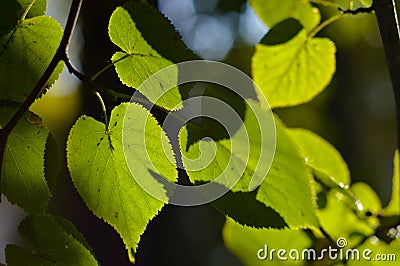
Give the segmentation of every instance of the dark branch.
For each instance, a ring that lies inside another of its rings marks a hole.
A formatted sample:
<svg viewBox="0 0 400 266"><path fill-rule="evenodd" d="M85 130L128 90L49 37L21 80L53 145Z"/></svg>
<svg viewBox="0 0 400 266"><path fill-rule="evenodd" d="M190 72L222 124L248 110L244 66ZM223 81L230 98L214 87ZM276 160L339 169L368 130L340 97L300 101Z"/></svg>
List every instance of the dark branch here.
<svg viewBox="0 0 400 266"><path fill-rule="evenodd" d="M397 117L397 147L400 151L400 74L400 42L399 27L397 17L397 12L395 6L394 0L374 0L372 6L375 12L381 36L385 53L393 89L395 97Z"/></svg>
<svg viewBox="0 0 400 266"><path fill-rule="evenodd" d="M341 13L346 14L350 14L354 15L362 13L371 13L373 11L373 7L372 6L370 7L361 7L354 10L346 10L340 7L338 9Z"/></svg>
<svg viewBox="0 0 400 266"><path fill-rule="evenodd" d="M4 127L5 128L0 129L0 175L1 175L3 158L4 153L7 139L11 132L15 127L23 115L29 108L35 100L37 96L42 90L51 76L60 61L64 58L67 53L70 41L73 33L83 0L73 0L68 17L66 25L62 39L58 48L53 58L44 73L39 80L26 99L21 105L13 116Z"/></svg>
<svg viewBox="0 0 400 266"><path fill-rule="evenodd" d="M92 78L82 73L73 66L69 59L67 54L65 54L65 57L61 60L63 60L69 72L74 75L80 80L83 82L90 82Z"/></svg>

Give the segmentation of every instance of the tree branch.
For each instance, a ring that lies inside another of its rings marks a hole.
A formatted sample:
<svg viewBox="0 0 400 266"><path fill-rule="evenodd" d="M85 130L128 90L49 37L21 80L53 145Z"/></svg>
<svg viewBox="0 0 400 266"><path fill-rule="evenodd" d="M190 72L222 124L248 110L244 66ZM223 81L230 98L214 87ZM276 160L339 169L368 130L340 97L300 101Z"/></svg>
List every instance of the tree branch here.
<svg viewBox="0 0 400 266"><path fill-rule="evenodd" d="M398 21L397 17L397 13L394 0L374 0L372 6L375 12L382 40L388 66L393 89L395 97L397 118L397 147L400 151L400 37Z"/></svg>
<svg viewBox="0 0 400 266"><path fill-rule="evenodd" d="M68 17L66 25L62 39L58 48L53 58L45 71L29 95L26 99L20 106L16 112L13 116L4 127L5 128L0 129L0 180L1 180L2 169L2 165L3 161L5 148L8 137L19 121L35 100L37 96L42 90L51 76L60 61L64 58L67 53L69 45L77 20L83 0L73 0Z"/></svg>

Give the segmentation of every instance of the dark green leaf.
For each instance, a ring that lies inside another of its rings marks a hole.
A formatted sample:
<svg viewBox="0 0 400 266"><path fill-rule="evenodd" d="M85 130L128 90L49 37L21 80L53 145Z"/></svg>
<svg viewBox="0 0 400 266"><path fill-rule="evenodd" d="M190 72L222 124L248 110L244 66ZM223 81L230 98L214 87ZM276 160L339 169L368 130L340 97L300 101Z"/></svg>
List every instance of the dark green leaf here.
<svg viewBox="0 0 400 266"><path fill-rule="evenodd" d="M343 187L350 184L350 174L346 163L338 151L329 143L321 137L310 131L303 129L290 129L288 132L300 149L301 155L305 158L307 165L319 172L324 172L328 176L332 178L335 182Z"/></svg>
<svg viewBox="0 0 400 266"><path fill-rule="evenodd" d="M0 37L8 33L18 24L18 19L19 21L27 10L28 12L24 18L31 18L36 16L40 16L45 14L47 4L46 0L35 0L33 5L29 9L29 6L32 0L2 0L0 3Z"/></svg>
<svg viewBox="0 0 400 266"><path fill-rule="evenodd" d="M46 16L38 16L27 19L18 22L10 32L0 38L0 91L1 99L11 100L19 102L24 101L43 74L53 57L60 43L62 35L62 29L58 22L51 18ZM49 88L58 77L63 68L63 62L59 64L51 77L45 87Z"/></svg>
<svg viewBox="0 0 400 266"><path fill-rule="evenodd" d="M203 103L203 110L214 119L218 116L221 121L217 122L210 119L203 118L200 126L189 124L182 128L179 137L180 145L183 156L183 163L192 182L206 182L213 181L231 189L235 192L240 191L245 192L252 191L262 182L268 170L273 157L273 151L275 147L275 132L272 112L265 107L260 106L259 102L252 100L244 100L234 93L222 88L212 87L206 90L205 95L225 102L227 106L209 104L207 100ZM228 125L231 132L224 130ZM236 113L231 114L231 110Z"/></svg>
<svg viewBox="0 0 400 266"><path fill-rule="evenodd" d="M296 36L303 27L302 26L297 19L290 18L280 22L268 31L268 32L260 42L261 43L267 45L275 45L284 43Z"/></svg>
<svg viewBox="0 0 400 266"><path fill-rule="evenodd" d="M276 228L281 229L288 226L287 225L281 216L274 210L266 206L262 203L256 199L256 195L257 191L247 192L234 192L230 191L222 197L218 199L212 203L219 211L228 216L234 220L238 223L251 227L260 228Z"/></svg>
<svg viewBox="0 0 400 266"><path fill-rule="evenodd" d="M155 81L151 86L140 86L144 81L157 72L169 66L173 66L175 62L179 62L185 60L194 59L195 57L185 46L167 19L151 7L141 2L128 2L128 3L116 9L110 19L109 28L109 35L112 42L122 49L123 52L118 52L113 55L112 60L114 62L116 70L121 81L126 85L137 89L153 102L162 107L169 110L182 108L182 96L177 86L178 80L178 74L177 69L173 74L169 73L168 83Z"/></svg>
<svg viewBox="0 0 400 266"><path fill-rule="evenodd" d="M7 197L10 202L18 205L28 213L42 213L44 212L50 198L50 192L45 178L44 169L44 154L46 142L48 135L48 130L39 123L38 116L32 113L28 113L18 123L8 138L6 145L3 161L2 177L1 182L2 191ZM13 113L16 110L7 109L3 109L1 116Z"/></svg>
<svg viewBox="0 0 400 266"><path fill-rule="evenodd" d="M29 216L19 225L19 232L27 246L27 249L22 248L14 245L8 245L6 248L6 261L9 266L13 266L30 265L34 266L49 265L98 265L97 261L86 246L86 242L72 223L60 217L49 215L36 215L34 216Z"/></svg>

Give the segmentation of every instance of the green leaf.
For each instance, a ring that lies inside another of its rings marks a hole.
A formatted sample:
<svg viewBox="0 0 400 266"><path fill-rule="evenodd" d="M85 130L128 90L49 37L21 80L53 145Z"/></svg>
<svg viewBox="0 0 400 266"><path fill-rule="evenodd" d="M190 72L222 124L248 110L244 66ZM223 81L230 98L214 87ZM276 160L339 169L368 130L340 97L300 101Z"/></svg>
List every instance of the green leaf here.
<svg viewBox="0 0 400 266"><path fill-rule="evenodd" d="M287 225L281 216L276 211L271 208L266 206L262 203L256 199L256 195L257 191L247 192L234 192L230 191L223 196L212 203L220 212L226 215L234 220L238 223L244 225L257 228L276 228L281 229L288 226Z"/></svg>
<svg viewBox="0 0 400 266"><path fill-rule="evenodd" d="M86 265L98 265L97 261L86 246L87 244L83 237L71 223L63 218L51 215L36 215L29 216L19 225L19 233L27 245L27 249L12 245L6 246L6 261L9 266L32 265Z"/></svg>
<svg viewBox="0 0 400 266"><path fill-rule="evenodd" d="M371 0L359 0L365 7L369 7L372 6L372 2L374 1Z"/></svg>
<svg viewBox="0 0 400 266"><path fill-rule="evenodd" d="M322 138L309 130L301 129L289 129L288 132L299 148L302 156L304 157L307 165L313 169L324 173L334 180L336 184L343 184L342 186L350 184L350 174L347 165L341 155L332 145Z"/></svg>
<svg viewBox="0 0 400 266"><path fill-rule="evenodd" d="M228 121L220 121L225 124L221 126L213 120L203 119L204 123L200 126L193 124L189 124L182 128L179 135L179 142L183 156L182 160L190 179L193 183L213 181L228 188L232 188L232 191L236 192L240 191L245 192L251 191L257 187L259 183L263 180L268 170L273 157L273 153L275 146L275 132L273 122L272 112L263 107L257 102L253 100L242 101L238 98L241 98L221 89L221 91L206 91L206 95L224 99L229 98L227 105L233 104L233 107L237 113L244 117L244 121L239 121L234 119L230 116L224 116ZM226 109L220 109L224 106L219 105L218 110L212 110L213 107L204 102L204 109L211 113L224 112L230 112ZM237 128L230 137L223 127L228 125ZM215 141L210 141L210 138Z"/></svg>
<svg viewBox="0 0 400 266"><path fill-rule="evenodd" d="M122 6L129 12L134 22L136 27L145 40L161 55L165 58L175 63L198 59L200 58L190 50L181 39L181 37L169 20L161 13L150 5L137 1L131 1Z"/></svg>
<svg viewBox="0 0 400 266"><path fill-rule="evenodd" d="M304 249L309 248L311 244L311 240L307 236L305 232L298 230L293 230L287 229L283 230L267 229L257 229L243 226L230 219L227 219L223 229L223 237L225 244L229 250L238 256L238 257L244 265L252 266L263 265L303 265L301 260L294 261L289 259L289 251L294 249L300 252ZM277 251L284 248L287 252L284 256L288 257L288 261L282 261L277 258L275 252L271 258L270 253L273 248ZM265 260L257 258L259 254L262 259L265 255Z"/></svg>
<svg viewBox="0 0 400 266"><path fill-rule="evenodd" d="M303 28L303 27L298 20L292 18L288 18L280 22L270 29L260 42L261 43L265 45L275 45L285 43L290 40L298 34Z"/></svg>
<svg viewBox="0 0 400 266"><path fill-rule="evenodd" d="M379 266L383 265L392 266L397 266L400 254L400 238L397 239L388 244L382 241L377 240L376 237L370 237L361 246L357 247L360 252L360 260L349 260L346 266ZM366 251L366 257L362 256L362 251Z"/></svg>
<svg viewBox="0 0 400 266"><path fill-rule="evenodd" d="M366 217L360 213L355 212L351 201L340 192L335 190L329 190L326 195L327 201L325 207L318 210L318 215L320 222L322 228L335 240L339 238L344 238L348 241L348 246L351 247L359 243L366 236L373 234L374 230L368 222L372 222L376 225L375 217ZM359 196L364 199L368 196L362 190L366 187L362 188L361 186L355 189L358 197ZM367 202L363 202L363 204L370 204ZM344 223L344 219L347 221Z"/></svg>
<svg viewBox="0 0 400 266"><path fill-rule="evenodd" d="M270 104L271 108L292 106L308 102L322 91L329 83L335 71L335 46L328 38L309 38L305 29L303 29L292 39L285 43L276 45L265 45L261 43L256 46L255 54L252 59L252 71L254 80L260 88ZM267 34L265 39L269 39Z"/></svg>
<svg viewBox="0 0 400 266"><path fill-rule="evenodd" d="M378 195L376 193L370 186L365 183L359 182L357 183L356 183L351 186L351 190L361 203L363 207L363 211L369 211L376 215L378 215L380 212L382 208L381 202Z"/></svg>
<svg viewBox="0 0 400 266"><path fill-rule="evenodd" d="M43 74L56 52L62 37L62 29L58 22L51 18L46 16L37 16L17 22L11 32L5 35L0 38L0 91L1 99L12 100L19 102L24 101ZM61 61L45 86L48 89L58 77L64 67Z"/></svg>
<svg viewBox="0 0 400 266"><path fill-rule="evenodd" d="M135 178L144 178L159 188L163 189L161 184L154 181L153 173L163 176L170 181L177 181L177 172L171 160L174 160L172 151L166 136L150 113L142 107L136 104L121 104L112 111L108 131L105 130L105 125L87 116L81 116L71 130L67 144L68 167L73 181L79 193L91 211L115 228L121 236L129 252L131 261L134 261L133 254L136 250L139 241L148 223L163 207L164 203L150 195L136 182ZM122 139L124 134L124 138L129 138L129 144L123 146ZM151 159L152 165L144 160L148 155ZM168 147L166 156L163 147ZM143 138L147 139L144 144Z"/></svg>
<svg viewBox="0 0 400 266"><path fill-rule="evenodd" d="M28 113L18 123L8 138L4 154L1 183L2 191L10 202L16 204L22 208L28 213L42 213L44 212L50 198L50 192L45 178L44 169L44 152L48 134L48 130L41 125L33 123L31 117L38 117L32 113ZM1 118L5 115L13 113L13 110L6 108L2 110Z"/></svg>
<svg viewBox="0 0 400 266"><path fill-rule="evenodd" d="M384 210L384 214L385 216L389 216L400 215L400 167L400 163L399 150L396 150L396 151L393 164L394 164L393 174L392 189L392 195L391 199L389 203L385 208Z"/></svg>
<svg viewBox="0 0 400 266"><path fill-rule="evenodd" d="M300 21L302 25L306 28L309 33L312 29L319 24L321 17L318 9L313 7L308 0L287 0L283 1L279 0L249 0L251 6L252 6L256 13L267 26L272 27L278 23L288 18L294 18Z"/></svg>
<svg viewBox="0 0 400 266"><path fill-rule="evenodd" d="M277 144L274 159L270 170L266 178L259 188L256 198L267 206L272 208L281 215L290 228L298 229L299 228L318 228L319 223L316 214L316 198L314 190L314 186L311 175L302 156L298 152L297 148L283 124L280 120L275 118L277 134Z"/></svg>
<svg viewBox="0 0 400 266"><path fill-rule="evenodd" d="M29 9L29 6L32 0L2 0L0 3L0 37L10 32L22 17L24 13L28 10L28 12L24 18L30 18L32 17L44 15L46 10L47 2L46 0L36 0L33 5Z"/></svg>
<svg viewBox="0 0 400 266"><path fill-rule="evenodd" d="M128 3L116 9L111 16L109 26L109 35L112 42L122 49L123 52L117 52L111 57L118 75L123 84L135 88L145 95L149 100L158 105L169 110L178 109L182 107L182 98L177 86L178 80L178 71L175 67L173 71L168 73L168 77L163 79L162 85L157 79L153 80L151 84L146 86L141 86L143 82L158 71L170 66L174 67L173 62L161 56L143 37L136 25L135 20L137 13L136 8L144 9L147 13L151 11L149 6L136 2L128 2ZM164 20L159 23L166 23ZM155 28L160 25L153 25ZM163 81L167 80L167 84Z"/></svg>

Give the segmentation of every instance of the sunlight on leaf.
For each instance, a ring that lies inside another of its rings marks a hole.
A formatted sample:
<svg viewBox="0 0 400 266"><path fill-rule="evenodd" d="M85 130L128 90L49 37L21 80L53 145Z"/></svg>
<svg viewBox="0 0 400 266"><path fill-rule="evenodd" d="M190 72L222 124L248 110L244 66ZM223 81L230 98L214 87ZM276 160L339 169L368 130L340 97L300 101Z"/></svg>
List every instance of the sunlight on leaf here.
<svg viewBox="0 0 400 266"><path fill-rule="evenodd" d="M309 31L319 24L321 18L320 13L318 9L313 7L307 0L287 0L283 1L279 0L249 0L251 6L252 6L256 13L267 26L272 27L278 23L288 18L294 18L300 21L303 26Z"/></svg>
<svg viewBox="0 0 400 266"><path fill-rule="evenodd" d="M163 207L165 203L150 195L137 184L133 175L144 177L149 180L153 180L152 172L158 173L172 182L177 180L177 172L174 165L169 160L173 157L171 147L169 151L169 159L165 156L160 136L161 132L166 140L165 134L150 113L139 105L126 103L116 107L111 114L109 131L106 132L104 124L86 116L82 116L73 127L70 133L67 144L68 167L73 181L79 193L91 211L116 229L121 236L129 252L131 261L135 260L131 251L136 251L140 238L149 222ZM127 165L122 142L124 117L128 109L132 119L124 128L131 135L133 140L138 139L134 136L138 134L145 135L151 145L147 148L144 143L137 143L127 151L131 165L137 165L132 173ZM151 153L150 157L158 159L153 161L154 166L143 165L143 156L147 156L146 153ZM143 119L147 120L146 128L139 122ZM159 182L154 186L162 186Z"/></svg>
<svg viewBox="0 0 400 266"><path fill-rule="evenodd" d="M239 191L246 192L255 189L252 185L253 179L261 182L264 178L268 170L273 157L273 153L275 148L275 131L273 121L272 112L263 107L257 102L253 100L248 100L245 102L238 96L221 89L219 90L206 90L205 95L225 100L229 98L228 103L233 104L232 108L239 114L235 120L232 115L221 118L229 121L216 122L210 119L203 119L204 122L202 126L193 126L193 124L189 124L182 128L179 135L179 142L183 156L183 164L186 168L190 179L193 183L200 182L214 181L219 184L232 189L235 193ZM227 133L224 128L228 125L235 128L236 132ZM215 112L229 113L228 109L223 109L220 104ZM203 157L209 157L207 163L201 163ZM213 109L210 103L208 107L205 103L203 108ZM241 120L240 115L244 117L244 121ZM210 142L210 138L214 140Z"/></svg>
<svg viewBox="0 0 400 266"><path fill-rule="evenodd" d="M335 180L337 184L349 185L350 181L350 174L347 165L339 152L328 142L316 134L308 130L302 129L289 129L288 132L300 149L302 155L305 159L307 165L316 170L324 173Z"/></svg>
<svg viewBox="0 0 400 266"><path fill-rule="evenodd" d="M143 82L152 75L161 70L174 64L170 60L166 59L155 50L151 46L144 38L136 26L135 21L135 7L145 5L142 3L130 2L116 9L110 18L109 29L109 35L112 42L122 49L123 52L117 52L111 57L118 75L123 84L137 89L147 97L154 103L169 110L182 108L182 98L178 88L175 86L178 81L178 73L169 77L168 84L173 84L172 88L163 85L159 82L153 86L139 87Z"/></svg>
<svg viewBox="0 0 400 266"><path fill-rule="evenodd" d="M262 91L270 104L271 108L293 106L308 102L321 92L329 83L335 71L335 53L336 49L332 41L326 38L308 38L306 30L301 30L294 38L285 43L274 45L266 45L261 43L256 46L256 50L252 60L252 71L254 80ZM267 34L264 41L269 39Z"/></svg>
<svg viewBox="0 0 400 266"><path fill-rule="evenodd" d="M286 130L282 122L276 116L277 144L274 159L270 170L266 178L259 188L256 198L267 206L272 208L281 215L290 228L318 228L319 223L316 214L316 196L314 190L312 178L303 158L299 153L296 146Z"/></svg>

